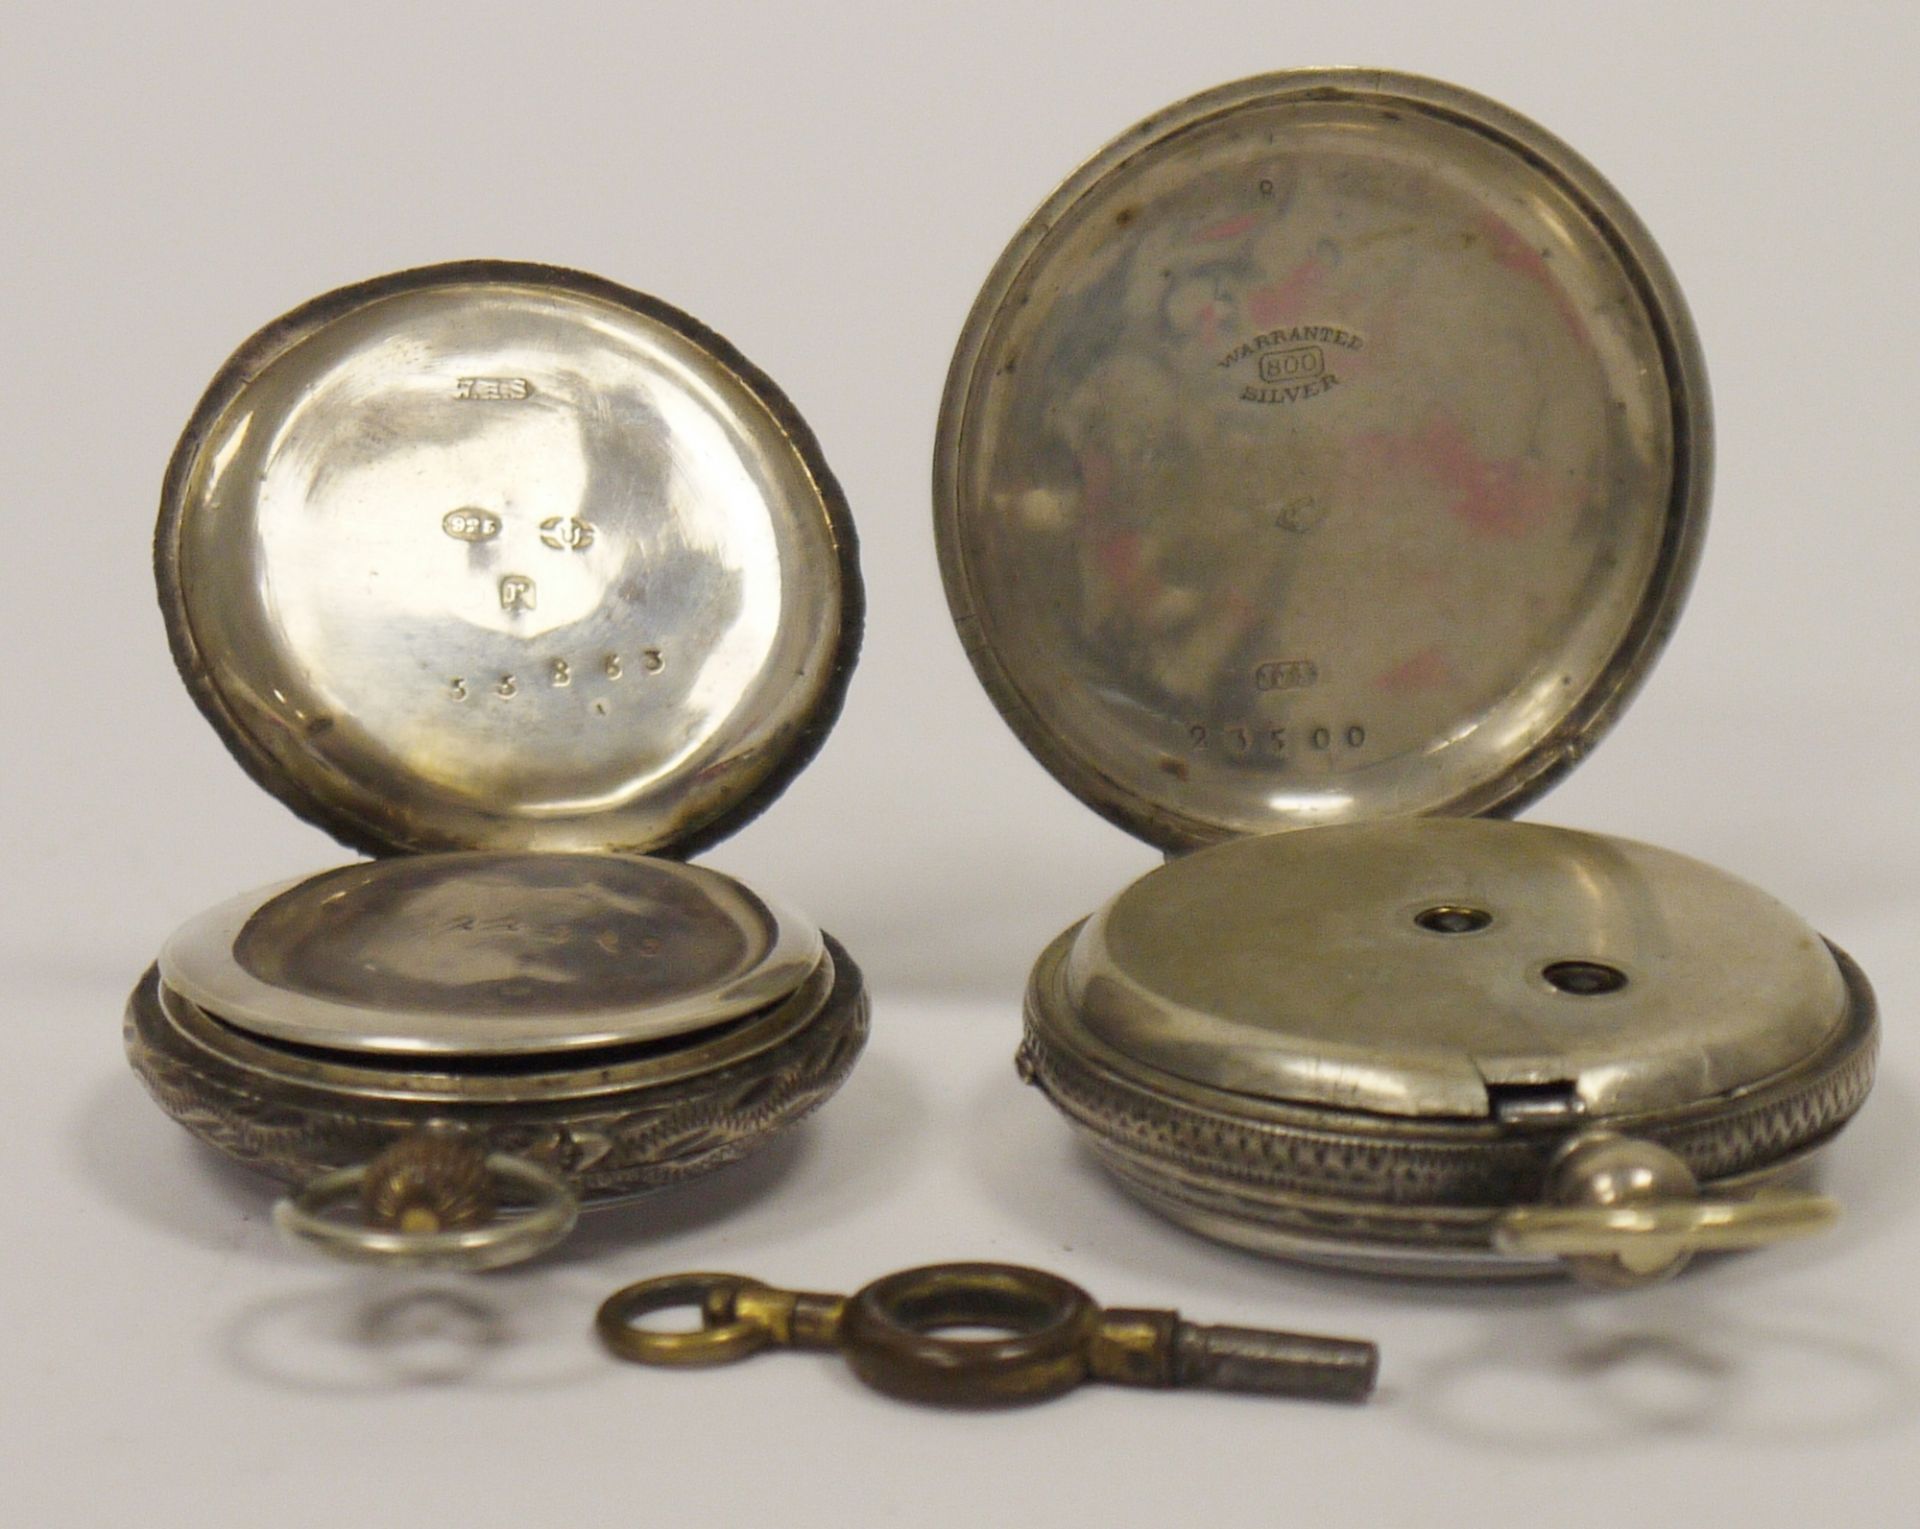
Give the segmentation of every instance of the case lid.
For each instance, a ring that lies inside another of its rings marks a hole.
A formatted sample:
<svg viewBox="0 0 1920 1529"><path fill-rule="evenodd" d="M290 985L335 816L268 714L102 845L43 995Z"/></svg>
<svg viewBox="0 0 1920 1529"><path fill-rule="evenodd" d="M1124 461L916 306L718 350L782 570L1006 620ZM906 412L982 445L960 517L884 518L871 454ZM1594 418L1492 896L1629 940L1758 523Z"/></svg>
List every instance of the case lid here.
<svg viewBox="0 0 1920 1529"><path fill-rule="evenodd" d="M693 853L758 812L814 754L838 711L859 640L863 601L847 507L811 433L776 386L720 337L669 305L590 276L547 266L485 261L422 268L347 287L312 301L253 336L225 365L192 418L168 470L156 540L156 576L177 665L202 709L248 772L303 816L367 852L470 848Z"/></svg>
<svg viewBox="0 0 1920 1529"><path fill-rule="evenodd" d="M1708 500L1710 427L1704 370L1684 303L1661 256L1631 211L1580 157L1534 125L1485 99L1432 81L1369 70L1277 74L1210 91L1145 122L1098 153L1029 220L993 270L967 324L946 387L935 464L936 526L948 596L966 648L995 702L1040 762L1098 811L1167 850L1294 826L1401 815L1507 813L1547 788L1616 718L1676 620L1696 558Z"/></svg>
<svg viewBox="0 0 1920 1529"><path fill-rule="evenodd" d="M168 987L228 1025L272 1039L335 1050L401 1057L525 1056L631 1044L702 1030L780 1002L820 963L823 940L813 925L711 869L630 855L477 852L410 856L353 865L243 895L197 917L174 934L162 950L158 968Z"/></svg>

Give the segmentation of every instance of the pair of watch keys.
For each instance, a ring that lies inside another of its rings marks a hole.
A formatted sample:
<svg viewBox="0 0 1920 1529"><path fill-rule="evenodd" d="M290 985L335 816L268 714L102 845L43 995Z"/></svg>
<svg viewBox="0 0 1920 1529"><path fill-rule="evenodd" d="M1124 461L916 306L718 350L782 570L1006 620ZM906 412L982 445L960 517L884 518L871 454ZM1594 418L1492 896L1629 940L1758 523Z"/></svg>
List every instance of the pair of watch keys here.
<svg viewBox="0 0 1920 1529"><path fill-rule="evenodd" d="M1069 791L1170 859L1060 936L1034 966L1018 1063L1131 1194L1200 1233L1288 1257L1398 1273L1499 1277L1564 1270L1607 1286L1661 1279L1698 1252L1816 1231L1834 1208L1794 1180L1867 1097L1878 1021L1859 968L1771 897L1691 858L1627 840L1504 820L1575 766L1620 714L1675 626L1702 545L1712 457L1705 369L1678 285L1638 218L1589 164L1538 126L1474 94L1404 74L1339 69L1270 75L1198 95L1115 139L1039 208L994 267L961 336L940 410L933 489L939 561L962 645L1008 724ZM169 640L187 688L243 768L297 813L374 858L227 902L177 932L130 1000L128 1052L159 1103L199 1137L291 1185L281 1225L348 1256L481 1267L528 1255L566 1232L576 1211L728 1164L820 1105L854 1066L870 1021L864 981L845 948L795 911L690 858L763 811L819 748L843 701L864 614L852 516L818 443L784 393L721 337L658 299L556 267L479 260L406 272L328 293L269 325L231 357L194 413L166 473L154 558ZM767 1297L744 1282L713 1296L765 1314Z"/></svg>

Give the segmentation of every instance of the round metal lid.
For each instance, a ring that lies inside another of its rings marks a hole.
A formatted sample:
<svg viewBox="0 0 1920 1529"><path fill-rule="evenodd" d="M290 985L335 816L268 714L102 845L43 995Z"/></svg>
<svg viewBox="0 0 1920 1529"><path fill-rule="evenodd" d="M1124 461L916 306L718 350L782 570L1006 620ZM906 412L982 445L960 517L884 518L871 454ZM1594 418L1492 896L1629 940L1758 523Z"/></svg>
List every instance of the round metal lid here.
<svg viewBox="0 0 1920 1529"><path fill-rule="evenodd" d="M823 947L818 929L718 872L668 861L615 855L471 852L398 857L348 867L238 897L190 921L167 942L158 964L166 986L228 1025L271 1039L350 1052L407 1056L529 1055L618 1045L684 1034L759 1010L790 996L818 965Z"/></svg>
<svg viewBox="0 0 1920 1529"><path fill-rule="evenodd" d="M1099 812L1168 850L1281 828L1395 815L1510 812L1543 790L1612 723L1677 619L1705 523L1710 433L1705 372L1681 294L1636 217L1588 164L1538 127L1486 99L1431 81L1370 70L1276 74L1208 92L1150 119L1100 151L1031 218L999 261L971 314L949 374L935 459L936 526L949 599L966 648L995 702L1039 761Z"/></svg>
<svg viewBox="0 0 1920 1529"><path fill-rule="evenodd" d="M156 541L156 574L176 661L197 701L243 766L300 814L367 852L475 848L694 852L754 816L814 754L838 711L860 636L862 598L847 508L811 434L776 386L718 336L665 303L573 271L507 262L469 262L400 273L326 294L259 332L222 369L186 430L168 471Z"/></svg>
<svg viewBox="0 0 1920 1529"><path fill-rule="evenodd" d="M1692 1105L1762 1081L1805 1060L1846 1023L1850 996L1837 964L1817 933L1783 905L1744 882L1687 857L1634 842L1530 824L1430 819L1345 825L1244 839L1178 859L1148 874L1080 927L1065 959L1061 996L1088 1029L1119 1053L1162 1072L1241 1095L1392 1115L1475 1118L1533 1108L1594 1117Z"/></svg>

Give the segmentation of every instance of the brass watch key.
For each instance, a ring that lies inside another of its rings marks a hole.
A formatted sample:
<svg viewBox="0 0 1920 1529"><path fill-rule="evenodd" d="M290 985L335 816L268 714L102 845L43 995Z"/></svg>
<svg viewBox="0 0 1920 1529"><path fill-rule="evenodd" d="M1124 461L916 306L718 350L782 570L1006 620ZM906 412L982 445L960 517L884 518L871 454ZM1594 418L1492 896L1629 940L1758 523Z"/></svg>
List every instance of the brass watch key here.
<svg viewBox="0 0 1920 1529"><path fill-rule="evenodd" d="M616 1291L600 1308L595 1322L602 1340L618 1358L661 1367L698 1367L738 1361L771 1346L840 1351L863 1382L887 1394L912 1401L956 1405L1012 1405L1050 1399L1088 1380L1155 1388L1192 1387L1346 1402L1365 1401L1375 1385L1379 1354L1372 1342L1187 1322L1172 1310L1102 1308L1079 1286L1045 1271L1006 1263L964 1262L915 1267L874 1280L851 1297L778 1289L748 1277L723 1273L684 1273L645 1280ZM702 1325L690 1331L665 1331L636 1326L639 1318L678 1307L698 1307ZM988 1336L957 1336L955 1330L988 1331Z"/></svg>

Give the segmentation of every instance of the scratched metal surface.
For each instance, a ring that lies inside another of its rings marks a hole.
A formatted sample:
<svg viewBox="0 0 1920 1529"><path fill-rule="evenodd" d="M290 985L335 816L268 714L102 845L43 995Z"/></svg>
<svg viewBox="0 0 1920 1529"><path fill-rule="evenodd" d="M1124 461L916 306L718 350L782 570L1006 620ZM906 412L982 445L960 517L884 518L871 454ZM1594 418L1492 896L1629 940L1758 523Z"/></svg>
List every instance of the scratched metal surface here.
<svg viewBox="0 0 1920 1529"><path fill-rule="evenodd" d="M660 302L569 271L498 262L473 262L397 274L324 296L259 333L227 364L189 425L171 468L156 547L162 594L182 674L237 756L294 808L360 848L635 849L685 852L747 816L810 755L837 708L858 633L860 603L846 512L810 435L777 389L716 335Z"/></svg>
<svg viewBox="0 0 1920 1529"><path fill-rule="evenodd" d="M0 1469L7 1521L42 1528L594 1523L979 1526L1298 1524L1324 1529L1689 1522L1775 1529L1911 1518L1920 1450L1919 1197L1920 814L1913 810L1920 517L1914 516L1918 207L1897 190L1920 183L1920 12L1863 1L1603 0L1273 6L978 0L969 5L703 5L91 7L20 0L0 64L14 238L6 256L9 679L4 920L10 1154ZM1203 1240L1129 1200L1009 1065L1034 954L1159 858L1079 805L1025 755L975 684L944 609L925 502L930 424L958 325L1007 234L1080 154L1165 100L1252 69L1312 60L1391 61L1475 86L1550 124L1599 162L1656 230L1684 281L1712 357L1720 443L1715 528L1681 632L1613 736L1551 798L1549 819L1671 846L1767 887L1858 957L1886 1001L1884 1076L1824 1168L1847 1216L1834 1235L1611 1297L1563 1285L1455 1289L1290 1266ZM713 321L776 376L818 429L859 510L875 633L833 742L780 803L713 855L755 888L779 888L849 944L877 991L873 1043L840 1096L780 1146L720 1177L591 1217L551 1260L480 1279L341 1272L274 1237L270 1183L227 1166L155 1108L125 1064L119 1027L127 989L180 918L243 887L340 863L340 848L242 777L178 686L152 604L146 542L161 469L198 388L260 318L363 273L478 252L560 258L661 294ZM661 1271L720 1268L827 1291L941 1257L1000 1257L1056 1269L1108 1302L1177 1307L1195 1319L1369 1336L1383 1347L1381 1393L1358 1410L1090 1387L1042 1409L954 1417L875 1397L824 1356L778 1355L708 1374L642 1375L593 1346L591 1313L614 1287Z"/></svg>
<svg viewBox="0 0 1920 1529"><path fill-rule="evenodd" d="M1315 71L1254 80L1184 102L1114 141L1033 217L989 279L954 362L942 426L939 529L950 598L976 666L1023 741L1074 790L1146 838L1171 848L1267 829L1418 812L1495 810L1533 792L1603 728L1652 658L1683 594L1705 499L1705 394L1684 309L1651 243L1590 168L1533 125L1465 91L1378 71Z"/></svg>
<svg viewBox="0 0 1920 1529"><path fill-rule="evenodd" d="M1563 1086L1587 1120L1703 1105L1782 1072L1818 1052L1847 1020L1849 995L1834 960L1807 922L1764 892L1708 865L1651 845L1535 824L1447 820L1353 824L1307 833L1255 836L1177 859L1136 882L1083 924L1065 961L1064 995L1089 1031L1130 1061L1240 1096L1366 1111L1396 1119L1489 1119L1496 1085ZM1433 911L1477 910L1486 924L1455 931L1421 920ZM1565 985L1565 963L1612 976L1589 988Z"/></svg>
<svg viewBox="0 0 1920 1529"><path fill-rule="evenodd" d="M168 940L158 962L165 982L230 1025L287 1041L349 1050L418 1056L540 1053L617 1044L693 1031L777 1003L799 986L821 959L822 938L809 923L716 871L655 858L583 854L471 852L402 856L350 866L233 898L194 918Z"/></svg>

